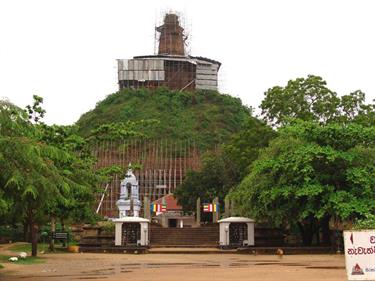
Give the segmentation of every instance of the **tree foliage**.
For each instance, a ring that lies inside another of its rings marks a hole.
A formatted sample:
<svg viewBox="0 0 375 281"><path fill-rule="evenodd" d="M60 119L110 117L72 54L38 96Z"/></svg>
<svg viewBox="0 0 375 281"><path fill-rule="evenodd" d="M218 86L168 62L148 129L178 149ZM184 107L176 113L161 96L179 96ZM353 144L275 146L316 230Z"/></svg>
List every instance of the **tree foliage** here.
<svg viewBox="0 0 375 281"><path fill-rule="evenodd" d="M90 136L93 130L101 126L107 126L100 128L101 132L111 131L115 123L125 124L126 134L132 133L137 137L145 137L155 139L191 140L201 147L211 148L215 145L226 142L231 135L239 131L247 120L251 118L251 110L242 104L240 99L213 91L204 91L186 92L174 91L163 88L158 88L154 90L144 89L133 90L127 89L110 95L105 99L97 103L96 108L82 115L77 122L80 128L80 134L85 137Z"/></svg>
<svg viewBox="0 0 375 281"><path fill-rule="evenodd" d="M4 218L3 222L25 222L31 229L33 248L33 255L36 255L36 232L39 225L49 219L51 215L65 218L72 217L77 221L89 219L92 215L92 205L96 188L100 182L106 179L106 175L94 170L95 161L85 149L85 140L75 134L76 130L75 126L48 126L40 121L45 111L41 108L42 98L34 95L34 106L28 106L25 112L6 101L0 101L0 195L0 204L3 208L0 214Z"/></svg>
<svg viewBox="0 0 375 281"><path fill-rule="evenodd" d="M222 156L226 164L225 166L231 179L231 186L238 184L245 175L247 175L250 164L258 158L260 149L266 147L271 140L276 137L277 133L260 120L254 118L247 121L242 129L238 133L233 135L224 145L223 143Z"/></svg>
<svg viewBox="0 0 375 281"><path fill-rule="evenodd" d="M312 235L322 221L331 218L343 220L350 220L367 215L375 211L375 181L372 175L375 171L375 128L362 126L354 123L345 125L335 123L324 125L314 122L295 121L297 122L279 130L279 136L271 142L270 146L262 151L259 158L253 163L251 171L244 179L238 187L231 192L230 197L236 201L237 211L243 215L247 215L260 220L268 221L280 226L289 223L298 223L306 245L311 243Z"/></svg>
<svg viewBox="0 0 375 281"><path fill-rule="evenodd" d="M356 230L363 229L375 229L375 215L373 214L369 214L364 218L360 219L356 221L353 227L353 229L358 229Z"/></svg>
<svg viewBox="0 0 375 281"><path fill-rule="evenodd" d="M210 201L217 197L222 201L233 186L237 185L248 172L248 167L258 156L259 149L266 147L268 143L276 134L272 129L257 119L254 118L247 121L243 130L232 136L227 143L222 145L217 151L207 154L202 162L202 169L198 171L191 171L186 177L183 183L178 187L174 193L181 205L188 210L194 210L197 197L204 201Z"/></svg>
<svg viewBox="0 0 375 281"><path fill-rule="evenodd" d="M158 120L147 119L149 120L131 121L121 122L115 123L111 123L103 124L91 130L90 136L88 137L88 141L97 141L120 140L130 138L145 139L149 137L147 131L150 130L159 123Z"/></svg>
<svg viewBox="0 0 375 281"><path fill-rule="evenodd" d="M191 211L195 210L197 198L201 198L201 200L209 202L213 200L216 197L223 199L229 190L230 186L228 186L227 179L224 172L225 168L223 159L214 154L210 154L205 156L202 162L202 169L199 171L190 171L187 175L183 183L175 190L174 194L178 200L178 203L187 211Z"/></svg>
<svg viewBox="0 0 375 281"><path fill-rule="evenodd" d="M307 121L315 121L323 123L334 122L338 122L343 123L355 121L365 125L375 125L375 104L365 104L365 95L362 91L358 90L346 95L339 97L336 92L329 89L326 82L319 76L310 75L306 78L298 78L294 80L290 80L285 87L277 86L271 88L265 92L265 96L260 106L265 121L275 126L281 126L289 123L290 119L299 119Z"/></svg>

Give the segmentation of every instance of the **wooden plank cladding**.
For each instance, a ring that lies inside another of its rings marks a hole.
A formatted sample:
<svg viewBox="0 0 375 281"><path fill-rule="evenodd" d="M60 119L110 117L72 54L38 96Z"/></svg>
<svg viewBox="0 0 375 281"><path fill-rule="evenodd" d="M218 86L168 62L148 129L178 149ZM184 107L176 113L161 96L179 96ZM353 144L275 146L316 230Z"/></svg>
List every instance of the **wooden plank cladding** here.
<svg viewBox="0 0 375 281"><path fill-rule="evenodd" d="M218 82L218 72L220 63L216 62L206 61L202 58L197 59L193 57L148 56L138 56L133 59L125 60L118 59L118 77L120 89L129 88L142 88L140 87L153 88L163 86L175 90L187 90L204 89L217 90Z"/></svg>

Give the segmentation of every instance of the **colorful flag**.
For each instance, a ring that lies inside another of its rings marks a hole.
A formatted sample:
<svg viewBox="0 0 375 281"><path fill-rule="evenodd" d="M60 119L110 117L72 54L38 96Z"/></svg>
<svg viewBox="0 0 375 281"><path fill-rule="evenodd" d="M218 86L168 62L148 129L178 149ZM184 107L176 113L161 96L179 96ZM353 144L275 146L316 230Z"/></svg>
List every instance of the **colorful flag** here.
<svg viewBox="0 0 375 281"><path fill-rule="evenodd" d="M203 211L206 212L218 212L218 204L216 204L204 203L203 207Z"/></svg>
<svg viewBox="0 0 375 281"><path fill-rule="evenodd" d="M166 204L151 204L150 211L155 213L158 212L165 212L167 211L167 207Z"/></svg>
<svg viewBox="0 0 375 281"><path fill-rule="evenodd" d="M203 206L203 211L206 212L212 212L213 209L212 204L205 203Z"/></svg>
<svg viewBox="0 0 375 281"><path fill-rule="evenodd" d="M158 212L158 204L151 204L151 212L155 212L154 213Z"/></svg>

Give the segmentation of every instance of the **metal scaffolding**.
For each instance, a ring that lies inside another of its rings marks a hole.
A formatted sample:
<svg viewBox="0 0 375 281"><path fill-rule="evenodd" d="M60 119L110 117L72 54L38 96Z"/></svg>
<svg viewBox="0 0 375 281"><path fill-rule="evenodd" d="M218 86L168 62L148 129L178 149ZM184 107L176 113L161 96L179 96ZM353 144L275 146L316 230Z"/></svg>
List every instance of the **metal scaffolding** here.
<svg viewBox="0 0 375 281"><path fill-rule="evenodd" d="M93 151L94 155L98 160L97 164L97 168L107 167L113 165L120 165L125 171L129 163L140 165L141 169L133 171L139 181L140 193L141 201L145 195L153 201L165 195L173 192L179 184L181 184L188 170L199 170L201 163L201 153L194 143L188 140L184 141L158 140L149 141L141 140L125 140L127 141L117 142L108 141L97 143ZM124 175L115 175L110 182L105 185L107 189L103 198L103 194L98 194L97 199L98 205L101 201L101 206L98 213L104 216L111 217L117 216L118 211L115 204L118 199L120 188L120 181Z"/></svg>

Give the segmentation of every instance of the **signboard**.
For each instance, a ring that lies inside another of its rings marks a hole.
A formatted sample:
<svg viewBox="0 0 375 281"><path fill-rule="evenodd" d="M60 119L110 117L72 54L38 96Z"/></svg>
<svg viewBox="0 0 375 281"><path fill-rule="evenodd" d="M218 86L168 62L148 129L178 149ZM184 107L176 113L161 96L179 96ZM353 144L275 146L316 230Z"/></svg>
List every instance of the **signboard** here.
<svg viewBox="0 0 375 281"><path fill-rule="evenodd" d="M346 268L348 280L375 280L375 229L373 230L362 230L344 231L344 238L345 254Z"/></svg>
<svg viewBox="0 0 375 281"><path fill-rule="evenodd" d="M66 232L52 232L52 238L58 240L68 240L68 233Z"/></svg>

